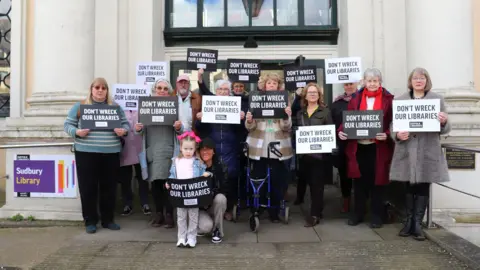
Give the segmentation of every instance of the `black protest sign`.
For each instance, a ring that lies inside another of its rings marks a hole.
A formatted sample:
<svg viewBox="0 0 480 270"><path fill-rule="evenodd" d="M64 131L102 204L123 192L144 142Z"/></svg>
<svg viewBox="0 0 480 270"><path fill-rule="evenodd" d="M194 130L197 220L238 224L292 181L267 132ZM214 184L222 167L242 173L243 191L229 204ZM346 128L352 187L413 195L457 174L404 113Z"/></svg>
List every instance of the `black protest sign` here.
<svg viewBox="0 0 480 270"><path fill-rule="evenodd" d="M138 110L139 122L147 126L152 125L173 125L178 118L178 97L174 97L166 96L164 97L157 96L153 97L139 97L139 108Z"/></svg>
<svg viewBox="0 0 480 270"><path fill-rule="evenodd" d="M184 208L193 208L206 207L212 204L213 196L211 189L211 185L212 177L197 177L199 178L183 179L169 179L168 181L170 186L169 193L170 200L173 207Z"/></svg>
<svg viewBox="0 0 480 270"><path fill-rule="evenodd" d="M374 139L378 133L383 133L383 110L366 110L364 111L343 111L343 131L348 135L348 139Z"/></svg>
<svg viewBox="0 0 480 270"><path fill-rule="evenodd" d="M121 108L117 105L95 104L90 105L80 105L80 125L82 129L99 130L112 130L116 128L121 128L120 110Z"/></svg>
<svg viewBox="0 0 480 270"><path fill-rule="evenodd" d="M217 69L218 54L218 50L201 49L187 48L187 69L190 70L204 69L206 71L216 71Z"/></svg>
<svg viewBox="0 0 480 270"><path fill-rule="evenodd" d="M260 74L260 60L246 59L227 59L227 73L230 81L235 82L249 82L254 83L258 82Z"/></svg>
<svg viewBox="0 0 480 270"><path fill-rule="evenodd" d="M253 118L260 119L275 119L282 118L282 119L286 117L285 109L288 105L288 91L254 91L249 96L249 109L253 116Z"/></svg>
<svg viewBox="0 0 480 270"><path fill-rule="evenodd" d="M316 66L303 66L299 67L295 66L286 66L284 69L285 89L290 90L294 90L301 87L305 87L308 83L313 82L317 83L317 70Z"/></svg>

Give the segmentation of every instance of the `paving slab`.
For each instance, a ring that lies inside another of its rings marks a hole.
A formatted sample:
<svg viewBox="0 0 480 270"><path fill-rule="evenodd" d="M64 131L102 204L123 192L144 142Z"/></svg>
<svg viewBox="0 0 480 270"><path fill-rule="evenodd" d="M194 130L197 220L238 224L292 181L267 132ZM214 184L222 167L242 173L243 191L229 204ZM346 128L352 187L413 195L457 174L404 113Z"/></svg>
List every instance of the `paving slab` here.
<svg viewBox="0 0 480 270"><path fill-rule="evenodd" d="M359 224L356 226L349 226L345 219L340 219L328 220L328 219L322 221L319 225L315 226L314 229L322 241L347 241L351 242L362 241L381 241L382 239L376 232L369 228L367 224L363 223Z"/></svg>
<svg viewBox="0 0 480 270"><path fill-rule="evenodd" d="M303 242L317 242L321 241L317 234L313 228L308 228L304 227L304 221L300 219L292 219L288 224L278 223L272 223L267 220L260 224L260 228L258 232L258 243L287 243L294 242L292 243Z"/></svg>

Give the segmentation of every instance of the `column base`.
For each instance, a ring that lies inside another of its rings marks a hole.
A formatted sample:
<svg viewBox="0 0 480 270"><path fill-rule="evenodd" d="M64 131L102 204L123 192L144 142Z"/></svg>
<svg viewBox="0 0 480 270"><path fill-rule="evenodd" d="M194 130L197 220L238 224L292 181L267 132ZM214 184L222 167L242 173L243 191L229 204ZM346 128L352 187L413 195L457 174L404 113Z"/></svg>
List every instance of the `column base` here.
<svg viewBox="0 0 480 270"><path fill-rule="evenodd" d="M0 210L0 218L9 218L18 214L21 214L25 219L30 216L34 217L37 220L59 220L78 221L82 221L83 219L81 212L81 208L78 201L78 205L68 205L60 204L50 205L45 201L49 199L39 198L18 198L18 200L28 200L28 202L10 202L3 206ZM75 199L69 199L75 201ZM68 200L66 199L60 199L63 200Z"/></svg>

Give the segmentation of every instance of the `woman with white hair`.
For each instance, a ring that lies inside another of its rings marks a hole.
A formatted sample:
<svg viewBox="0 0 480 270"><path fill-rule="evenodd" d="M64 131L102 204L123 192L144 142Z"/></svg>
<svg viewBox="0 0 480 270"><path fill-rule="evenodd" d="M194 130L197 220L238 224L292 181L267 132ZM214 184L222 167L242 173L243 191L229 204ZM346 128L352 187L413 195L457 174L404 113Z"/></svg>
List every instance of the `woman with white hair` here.
<svg viewBox="0 0 480 270"><path fill-rule="evenodd" d="M348 140L346 144L345 151L347 162L347 173L348 177L353 179L354 197L354 209L348 222L349 225L355 226L362 222L364 218L366 210L366 201L369 196L371 200L371 218L370 225L373 229L382 227L383 223L384 201L383 196L386 186L389 182L389 171L393 153L394 143L390 136L390 125L392 121L392 103L394 96L381 86L382 82L382 74L378 69L370 68L364 72L364 87L357 92L349 102L347 110L383 110L383 132L376 134L375 139L370 139L358 140L348 139L347 134L343 132L343 124L339 129L338 137L342 140Z"/></svg>
<svg viewBox="0 0 480 270"><path fill-rule="evenodd" d="M210 137L215 143L216 147L215 152L228 169L228 175L229 191L227 195L227 208L226 219L231 221L231 212L233 205L236 201L238 196L238 186L237 184L239 171L238 152L238 147L242 139L240 135L244 126L240 124L223 124L201 123L202 114L201 112L197 114L197 119L201 121L196 121L196 128L198 135L202 138ZM219 80L215 82L215 95L220 96L228 96L232 95L231 83L226 80ZM240 115L242 121L245 116L244 112L240 110Z"/></svg>
<svg viewBox="0 0 480 270"><path fill-rule="evenodd" d="M174 228L173 212L173 208L169 201L167 190L165 188L165 183L168 178L172 157L178 155L179 149L178 141L176 135L182 134L183 130L182 122L177 120L173 126L157 125L159 126L145 126L141 123L135 124L135 132L144 136L147 161L148 165L148 181L152 183L152 193L156 208L156 215L152 221L152 227L158 227L164 224L165 228ZM151 90L153 96L175 96L173 89L169 81L164 79L161 79L156 81Z"/></svg>

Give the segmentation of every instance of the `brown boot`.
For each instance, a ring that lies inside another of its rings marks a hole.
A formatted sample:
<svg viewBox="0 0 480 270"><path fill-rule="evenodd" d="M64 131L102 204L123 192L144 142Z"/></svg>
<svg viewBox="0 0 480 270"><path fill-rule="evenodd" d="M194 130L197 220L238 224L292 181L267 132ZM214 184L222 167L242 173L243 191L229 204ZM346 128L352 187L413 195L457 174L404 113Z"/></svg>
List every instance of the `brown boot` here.
<svg viewBox="0 0 480 270"><path fill-rule="evenodd" d="M341 212L344 213L348 213L350 210L350 198L344 198L343 200L343 204Z"/></svg>
<svg viewBox="0 0 480 270"><path fill-rule="evenodd" d="M159 227L163 224L165 220L163 214L164 213L156 213L156 214L153 219L151 223L151 226L154 227Z"/></svg>
<svg viewBox="0 0 480 270"><path fill-rule="evenodd" d="M172 214L168 213L167 212L165 220L165 224L164 227L167 228L174 228L174 222Z"/></svg>

